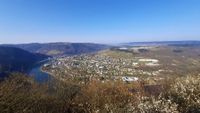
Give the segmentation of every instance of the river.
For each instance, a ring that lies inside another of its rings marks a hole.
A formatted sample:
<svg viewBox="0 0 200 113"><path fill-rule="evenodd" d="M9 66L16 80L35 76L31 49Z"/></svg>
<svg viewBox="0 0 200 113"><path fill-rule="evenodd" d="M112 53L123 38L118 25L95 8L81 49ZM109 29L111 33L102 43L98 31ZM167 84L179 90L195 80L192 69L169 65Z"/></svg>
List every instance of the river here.
<svg viewBox="0 0 200 113"><path fill-rule="evenodd" d="M34 80L40 83L45 83L49 82L52 78L50 74L49 76L49 74L42 71L41 70L41 66L48 61L44 61L46 62L41 62L33 66L33 68L29 71L29 75L32 76L33 76Z"/></svg>

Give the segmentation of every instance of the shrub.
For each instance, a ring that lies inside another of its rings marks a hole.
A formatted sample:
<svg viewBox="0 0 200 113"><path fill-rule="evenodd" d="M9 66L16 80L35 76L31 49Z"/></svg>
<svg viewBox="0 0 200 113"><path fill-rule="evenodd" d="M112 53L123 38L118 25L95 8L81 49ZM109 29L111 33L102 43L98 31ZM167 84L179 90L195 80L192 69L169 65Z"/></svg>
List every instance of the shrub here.
<svg viewBox="0 0 200 113"><path fill-rule="evenodd" d="M1 113L70 113L75 108L70 106L70 100L72 100L75 96L77 92L77 90L74 85L61 84L57 84L56 83L54 87L49 87L46 85L41 85L36 83L30 78L24 75L20 74L13 74L11 77L6 80L0 83L0 109Z"/></svg>
<svg viewBox="0 0 200 113"><path fill-rule="evenodd" d="M130 109L130 104L133 104L136 100L135 95L129 93L127 87L122 83L118 83L112 84L114 83L108 82L103 83L96 81L90 82L87 86L83 87L81 93L83 94L78 97L77 97L75 102L86 111L90 113L128 113Z"/></svg>
<svg viewBox="0 0 200 113"><path fill-rule="evenodd" d="M170 101L172 100L167 100L163 98L160 96L159 98L151 97L142 97L139 102L137 106L133 106L133 112L136 113L179 113L179 111L177 109L177 105L174 103Z"/></svg>
<svg viewBox="0 0 200 113"><path fill-rule="evenodd" d="M198 76L189 76L185 77L177 78L174 83L174 84L171 85L171 89L169 90L167 95L169 99L170 99L177 104L178 104L178 108L180 112L185 113L200 113L200 77Z"/></svg>
<svg viewBox="0 0 200 113"><path fill-rule="evenodd" d="M30 78L21 74L15 74L11 76L11 77L4 81L0 82L0 112L3 113L180 113L200 113L200 77L196 76L191 76L178 78L175 80L171 80L165 83L171 83L170 88L167 84L165 88L167 90L159 95L160 96L145 95L141 86L140 83L130 84L126 84L122 82L111 82L107 81L103 83L99 81L92 81L86 84L78 84L69 82L53 81L54 85L37 84ZM130 88L138 90L130 90Z"/></svg>

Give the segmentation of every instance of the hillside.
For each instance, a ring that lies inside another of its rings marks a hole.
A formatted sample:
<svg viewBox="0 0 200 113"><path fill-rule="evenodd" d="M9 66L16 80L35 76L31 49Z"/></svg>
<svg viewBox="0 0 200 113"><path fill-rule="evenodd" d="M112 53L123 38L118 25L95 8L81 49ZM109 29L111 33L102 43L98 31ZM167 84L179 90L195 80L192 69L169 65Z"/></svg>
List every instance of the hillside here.
<svg viewBox="0 0 200 113"><path fill-rule="evenodd" d="M42 55L38 54L34 54L18 48L10 47L4 47L0 46L0 76L6 75L7 73L12 72L24 72L28 70L32 65L38 61L42 60L43 59L47 58L47 56Z"/></svg>
<svg viewBox="0 0 200 113"><path fill-rule="evenodd" d="M74 55L78 54L94 52L107 48L107 46L105 45L89 43L43 43L45 44L37 43L32 43L30 44L21 44L11 45L7 45L5 46L10 46L20 48L33 53L38 53L52 56L67 55Z"/></svg>

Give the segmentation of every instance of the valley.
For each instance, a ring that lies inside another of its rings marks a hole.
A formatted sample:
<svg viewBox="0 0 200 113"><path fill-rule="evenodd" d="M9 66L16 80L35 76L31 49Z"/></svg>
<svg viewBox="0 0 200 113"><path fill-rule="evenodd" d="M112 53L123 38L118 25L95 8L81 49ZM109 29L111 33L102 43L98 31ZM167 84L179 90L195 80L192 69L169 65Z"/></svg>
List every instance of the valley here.
<svg viewBox="0 0 200 113"><path fill-rule="evenodd" d="M118 47L112 48L95 53L78 55L72 56L64 56L56 58L45 64L41 69L51 74L56 78L60 80L65 81L71 80L80 83L85 83L91 81L96 80L104 82L109 81L117 81L132 82L143 81L149 85L154 85L159 84L163 81L170 78L179 77L189 75L196 75L200 74L200 61L199 57L200 51L200 47L186 47L164 46L141 46L137 47Z"/></svg>
<svg viewBox="0 0 200 113"><path fill-rule="evenodd" d="M0 113L200 113L200 8L200 0L0 0Z"/></svg>
<svg viewBox="0 0 200 113"><path fill-rule="evenodd" d="M11 110L21 113L26 109L28 113L32 113L39 112L44 113L48 112L73 113L104 113L108 112L121 113L143 113L143 111L149 113L154 113L154 111L161 113L185 113L198 112L199 108L199 92L200 87L199 83L200 77L200 46L198 45L185 44L172 45L156 43L156 44L129 45L107 46L103 49L97 50L90 52L86 51L80 54L71 54L53 55L49 56L40 54L33 52L27 51L20 48L3 46L2 52L0 50L2 60L1 64L6 64L8 68L1 72L5 72L9 76L5 79L0 81L0 109L6 113ZM19 70L24 67L24 63L25 63L28 70L24 71ZM15 61L18 64L16 70L9 70L16 66ZM56 48L51 48L51 52L55 53Z"/></svg>
<svg viewBox="0 0 200 113"><path fill-rule="evenodd" d="M54 57L65 56L70 56L82 54L87 53L96 52L108 48L108 45L89 43L62 43L56 42L58 43L40 43L20 44L4 44L0 45L0 79L4 78L11 73L18 72L25 73L31 73L32 77L33 76L35 76L32 74L40 74L38 75L34 75L38 78L44 78L38 76L45 75L40 72L40 67L36 66L41 63L41 61L50 59ZM32 73L30 72L35 72L37 73ZM42 81L44 80L40 80L38 81Z"/></svg>

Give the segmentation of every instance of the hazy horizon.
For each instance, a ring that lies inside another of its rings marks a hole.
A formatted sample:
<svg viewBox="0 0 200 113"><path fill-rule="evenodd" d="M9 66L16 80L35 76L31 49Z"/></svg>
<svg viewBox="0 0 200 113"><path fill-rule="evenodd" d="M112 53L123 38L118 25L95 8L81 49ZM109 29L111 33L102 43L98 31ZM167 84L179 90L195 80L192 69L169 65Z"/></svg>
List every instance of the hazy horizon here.
<svg viewBox="0 0 200 113"><path fill-rule="evenodd" d="M185 42L183 41L190 42L194 42L192 41L196 42L200 42L200 40L165 40L161 41L133 41L125 42L111 43L107 43L93 42L64 42L66 41L60 42L62 41L58 42L60 41L48 42L28 42L14 43L0 43L0 44L4 45L4 44L6 45L9 44L7 45L12 44L44 44L59 43L87 43L100 44L115 45L121 44L136 43L152 43L167 42L183 42L181 41Z"/></svg>
<svg viewBox="0 0 200 113"><path fill-rule="evenodd" d="M115 43L138 42L167 41L200 40L200 14L200 1L196 0L146 0L132 0L134 1L126 0L56 0L58 1L50 0L0 0L0 43L3 44L35 43L64 42L96 43L111 44Z"/></svg>

